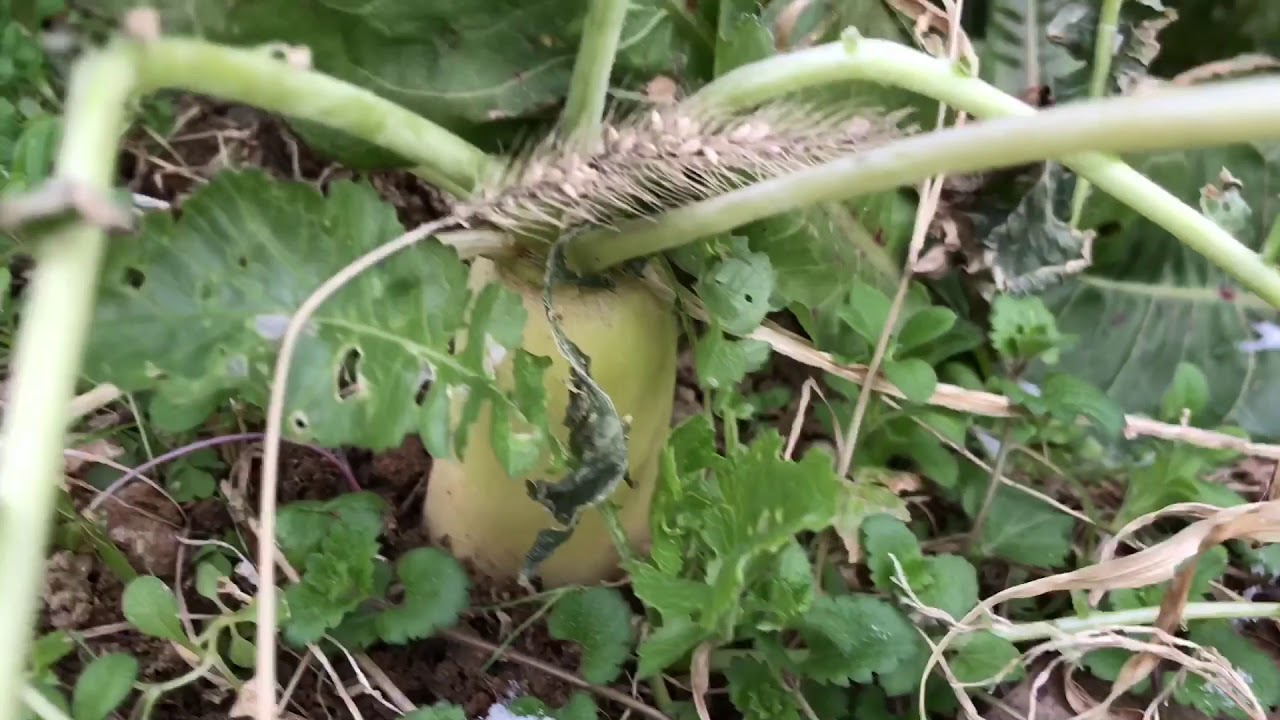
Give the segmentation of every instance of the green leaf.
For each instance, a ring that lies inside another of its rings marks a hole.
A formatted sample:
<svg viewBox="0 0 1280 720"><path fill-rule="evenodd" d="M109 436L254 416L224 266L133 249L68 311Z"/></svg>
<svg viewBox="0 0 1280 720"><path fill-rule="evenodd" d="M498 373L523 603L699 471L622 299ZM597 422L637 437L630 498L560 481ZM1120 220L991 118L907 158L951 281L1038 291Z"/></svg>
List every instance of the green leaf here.
<svg viewBox="0 0 1280 720"><path fill-rule="evenodd" d="M1162 396L1173 382L1180 362L1190 363L1204 370L1209 399L1195 420L1201 427L1230 422L1258 439L1280 437L1280 406L1268 400L1280 392L1280 354L1250 348L1264 322L1277 322L1277 312L1195 252L1173 240L1166 232L1102 193L1093 193L1084 221L1088 226L1109 228L1095 251L1094 264L1087 273L1043 295L1046 303L1057 315L1060 328L1079 337L1079 344L1063 355L1058 369L1102 389L1126 412L1154 415L1160 412ZM1253 211L1253 223L1237 239L1254 250L1280 207L1273 189L1280 180L1280 144L1235 145L1211 150L1150 154L1129 158L1134 167L1187 203L1197 203L1203 186L1226 168L1242 183L1241 193ZM1045 372L1036 367L1032 379Z"/></svg>
<svg viewBox="0 0 1280 720"><path fill-rule="evenodd" d="M1217 650L1248 683L1255 696L1264 709L1270 710L1280 704L1280 669L1269 655L1235 630L1229 621L1219 620L1192 622L1189 628L1189 639L1197 644ZM1189 677L1177 699L1181 702L1192 705L1206 712L1221 717L1224 712L1234 716L1244 717L1243 713L1218 691L1208 687L1200 677Z"/></svg>
<svg viewBox="0 0 1280 720"><path fill-rule="evenodd" d="M264 406L279 341L296 307L320 284L352 260L404 232L393 210L370 186L344 181L333 184L325 196L307 184L273 181L257 170L221 173L186 200L180 220L164 213L146 216L136 242L110 245L86 360L86 373L130 391L180 386L185 405L229 393ZM419 409L412 401L425 379L435 378L434 389L464 388L495 404L518 405L498 389L485 361L489 354L467 347L459 357L450 354L450 345L467 318L471 295L467 285L468 270L452 250L431 238L351 282L320 308L297 345L286 402L286 430L290 438L328 446L353 445L375 450L396 447L419 425ZM481 292L481 298L503 313L471 324L474 337L491 337L510 352L520 339L509 327L521 320L500 289Z"/></svg>
<svg viewBox="0 0 1280 720"><path fill-rule="evenodd" d="M424 547L408 551L396 563L397 576L404 589L404 597L400 605L383 611L377 617L378 633L385 642L402 645L410 640L425 638L456 623L458 616L467 607L470 581L458 561L444 551L434 548Z"/></svg>
<svg viewBox="0 0 1280 720"><path fill-rule="evenodd" d="M840 537L851 558L859 557L861 550L861 527L867 519L879 514L884 514L905 522L910 519L910 513L904 500L882 484L881 477L893 475L891 471L875 468L859 468L857 482L844 483L845 490L841 497L840 509L833 523L833 528Z"/></svg>
<svg viewBox="0 0 1280 720"><path fill-rule="evenodd" d="M809 452L798 463L782 460L783 439L774 431L761 433L746 450L728 459L727 468L716 477L722 502L711 507L704 515L706 538L719 561L709 581L716 591L702 618L704 626L727 630L739 610L738 601L743 590L750 586L747 575L749 565L759 556L779 551L800 532L820 530L830 525L838 509L841 482L833 472L829 457L821 453Z"/></svg>
<svg viewBox="0 0 1280 720"><path fill-rule="evenodd" d="M731 387L742 381L748 373L763 367L771 352L768 344L758 340L731 340L713 326L698 341L695 348L695 363L699 379L704 386L714 389Z"/></svg>
<svg viewBox="0 0 1280 720"><path fill-rule="evenodd" d="M749 587L742 600L743 612L743 624L764 631L777 631L787 627L810 608L817 592L814 569L804 547L794 539L773 559L773 566L756 582Z"/></svg>
<svg viewBox="0 0 1280 720"><path fill-rule="evenodd" d="M346 615L372 596L374 588L374 557L378 549L377 541L361 528L334 522L318 546L305 557L301 581L287 587L284 594L290 616L284 626L284 635L295 647L317 642L329 630L338 626Z"/></svg>
<svg viewBox="0 0 1280 720"><path fill-rule="evenodd" d="M937 377L932 367L926 362L917 358L910 358L903 360L886 360L883 365L883 371L887 379L895 385L906 397L910 402L925 403L932 397L937 385Z"/></svg>
<svg viewBox="0 0 1280 720"><path fill-rule="evenodd" d="M916 537L902 520L884 513L867 518L861 525L867 562L876 588L886 593L899 593L895 578L897 574L896 562L908 582L914 586L923 583L926 570L923 555Z"/></svg>
<svg viewBox="0 0 1280 720"><path fill-rule="evenodd" d="M770 301L774 286L774 272L768 256L758 252L748 254L744 257L730 257L720 261L708 272L699 278L696 290L714 321L720 324L731 335L746 335L759 326L770 309Z"/></svg>
<svg viewBox="0 0 1280 720"><path fill-rule="evenodd" d="M1206 375L1196 365L1186 362L1179 362L1175 370L1173 379L1161 399L1160 418L1168 422L1178 422L1185 409L1193 420L1208 405L1210 389Z"/></svg>
<svg viewBox="0 0 1280 720"><path fill-rule="evenodd" d="M76 646L75 641L70 634L65 631L55 631L41 636L34 641L28 654L28 665L32 674L36 676L41 676L61 659L72 652Z"/></svg>
<svg viewBox="0 0 1280 720"><path fill-rule="evenodd" d="M464 708L442 701L431 706L420 707L403 716L403 720L467 720L468 717Z"/></svg>
<svg viewBox="0 0 1280 720"><path fill-rule="evenodd" d="M1031 173L1005 173L989 184L975 201L976 205L968 214L973 220L975 234L990 253L992 278L998 291L1016 293L1036 292L1059 283L1065 278L1079 273L1087 267L1092 235L1073 228L1069 221L1075 184L1074 177L1057 163L1046 163Z"/></svg>
<svg viewBox="0 0 1280 720"><path fill-rule="evenodd" d="M652 565L637 563L628 567L633 592L648 607L659 613L664 619L668 619L682 616L689 617L704 609L709 604L713 589L705 583L667 574Z"/></svg>
<svg viewBox="0 0 1280 720"><path fill-rule="evenodd" d="M868 595L820 596L797 628L811 652L799 666L803 673L816 681L847 686L850 681L863 684L871 682L873 674L889 673L914 652L913 642L916 632L907 619L892 605Z"/></svg>
<svg viewBox="0 0 1280 720"><path fill-rule="evenodd" d="M864 340L873 346L885 330L891 303L889 296L874 287L864 283L853 283L849 291L847 302L840 312L840 317Z"/></svg>
<svg viewBox="0 0 1280 720"><path fill-rule="evenodd" d="M398 2L367 3L344 0L261 0L192 8L187 0L161 0L152 4L160 8L166 32L196 32L219 41L245 45L284 42L309 46L319 70L365 87L454 130L475 132L496 122L537 116L565 98L582 29L584 6L579 0L546 0L534 3L505 0L475 4L443 5L432 3ZM661 3L644 1L631 6L620 40L614 74L635 87L670 65L676 45L672 21L661 12ZM115 16L132 6L131 0L109 0L100 11Z"/></svg>
<svg viewBox="0 0 1280 720"><path fill-rule="evenodd" d="M905 320L897 336L898 354L903 355L947 334L956 324L957 316L950 308L938 306L919 309Z"/></svg>
<svg viewBox="0 0 1280 720"><path fill-rule="evenodd" d="M1018 95L1031 88L1029 58L1034 53L1034 67L1039 70L1038 80L1054 89L1058 80L1085 64L1081 61L1072 58L1065 48L1049 42L1044 28L1060 9L1077 0L992 0L987 5L987 19L985 39L980 54L982 77L1009 94Z"/></svg>
<svg viewBox="0 0 1280 720"><path fill-rule="evenodd" d="M725 0L720 3L716 37L715 60L715 76L719 77L736 68L774 55L773 34L761 20L756 3L752 0Z"/></svg>
<svg viewBox="0 0 1280 720"><path fill-rule="evenodd" d="M1049 569L1062 566L1071 548L1072 518L1046 505L1042 502L1009 487L1001 487L997 491L975 549L981 555L999 557L1009 561ZM971 517L975 516L984 499L989 476L980 476L980 480L968 483L964 489L963 502L966 513Z"/></svg>
<svg viewBox="0 0 1280 720"><path fill-rule="evenodd" d="M1014 661L1021 657L1021 652L1010 642L986 630L963 635L957 640L954 653L948 661L957 680L962 683L976 683L993 684L991 680L1004 681L1017 681L1026 673L1020 664L1014 666ZM1011 671L1005 675L1001 675L1008 667Z"/></svg>
<svg viewBox="0 0 1280 720"><path fill-rule="evenodd" d="M372 492L365 491L345 494L328 501L295 501L279 509L277 523L277 540L286 558L296 566L304 564L308 557L320 549L335 527L340 527L354 539L358 539L364 544L375 540L383 531L386 508L383 498Z"/></svg>
<svg viewBox="0 0 1280 720"><path fill-rule="evenodd" d="M128 584L123 595L123 614L126 620L139 631L152 637L178 642L184 644L188 641L178 619L179 613L177 601L169 587L156 576L140 576Z"/></svg>
<svg viewBox="0 0 1280 720"><path fill-rule="evenodd" d="M122 653L113 653L98 657L85 667L76 682L72 697L71 712L73 720L105 720L126 698L133 688L139 669L138 663L132 656Z"/></svg>
<svg viewBox="0 0 1280 720"><path fill-rule="evenodd" d="M1106 94L1129 94L1148 75L1148 68L1161 49L1156 36L1177 17L1177 12L1165 8L1161 0L1136 0L1122 3L1120 17L1112 42L1112 61L1106 89ZM1093 62L1098 35L1099 9L1095 3L1072 2L1063 6L1049 21L1045 32L1049 40L1062 47L1076 60ZM1080 99L1088 95L1093 68L1081 64L1057 80L1054 89L1059 102Z"/></svg>
<svg viewBox="0 0 1280 720"><path fill-rule="evenodd" d="M252 670L256 665L256 646L239 634L238 630L233 629L230 638L228 656L231 662L240 667Z"/></svg>
<svg viewBox="0 0 1280 720"><path fill-rule="evenodd" d="M224 556L218 555L197 565L195 585L198 593L207 599L214 600L219 596L218 589L221 580L230 576L231 566Z"/></svg>
<svg viewBox="0 0 1280 720"><path fill-rule="evenodd" d="M639 679L646 679L669 667L684 657L699 644L710 637L710 632L687 617L668 618L662 626L646 637L640 644L637 650L638 662L636 673Z"/></svg>
<svg viewBox="0 0 1280 720"><path fill-rule="evenodd" d="M761 661L747 658L735 658L726 671L730 700L739 711L744 720L800 720L800 710L795 698L781 680L779 673Z"/></svg>
<svg viewBox="0 0 1280 720"><path fill-rule="evenodd" d="M1053 415L1066 422L1074 422L1077 416L1084 416L1109 437L1117 438L1123 430L1126 422L1123 410L1112 400L1094 386L1074 376L1064 373L1053 373L1045 379L1041 387L1041 398Z"/></svg>
<svg viewBox="0 0 1280 720"><path fill-rule="evenodd" d="M1041 299L1033 297L1025 298L999 294L992 303L991 326L991 342L997 352L1008 362L1013 363L1037 359L1049 364L1056 363L1062 349L1074 341L1060 333L1055 318Z"/></svg>
<svg viewBox="0 0 1280 720"><path fill-rule="evenodd" d="M737 231L749 237L751 249L768 255L775 273L778 298L786 304L795 304L808 308L835 308L844 300L851 277L889 292L898 281L898 264L876 241L874 234L879 228L869 222L877 217L864 218L865 226L855 219L850 206L831 203L773 217L753 223ZM839 101L847 107L848 94L841 94Z"/></svg>
<svg viewBox="0 0 1280 720"><path fill-rule="evenodd" d="M588 682L603 685L613 682L621 671L622 665L630 653L632 641L631 623L632 614L621 594L613 588L589 588L568 594L557 602L548 619L548 632L558 640L575 642L582 647L582 656L577 673Z"/></svg>

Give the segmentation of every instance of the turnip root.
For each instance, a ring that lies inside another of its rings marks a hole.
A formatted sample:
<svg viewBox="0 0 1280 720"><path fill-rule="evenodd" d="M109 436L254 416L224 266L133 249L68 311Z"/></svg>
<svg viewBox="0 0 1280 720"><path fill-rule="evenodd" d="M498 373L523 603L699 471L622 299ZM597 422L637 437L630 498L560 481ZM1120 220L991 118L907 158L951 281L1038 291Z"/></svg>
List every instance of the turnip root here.
<svg viewBox="0 0 1280 720"><path fill-rule="evenodd" d="M628 465L634 488L622 483L611 499L620 506L620 520L633 544L647 542L650 505L672 413L675 382L678 326L673 308L637 278L619 277L612 288L600 289L561 285L554 290L554 307L561 320L561 328L591 360L591 376L612 399L620 415L630 418ZM447 543L454 554L494 577L516 577L538 532L555 524L548 510L528 496L524 480L560 480L541 471L513 479L502 468L487 441L491 413L487 406L470 432L471 441L462 459L436 459L431 472L425 503L425 521L433 540ZM569 396L570 367L555 345L542 303L541 267L530 260L476 260L469 280L476 291L495 279L521 296L528 315L523 342L524 350L553 359L545 375L551 430L563 441L568 435L563 423ZM586 511L572 537L539 567L538 576L548 586L593 583L608 579L618 568L618 556L599 511ZM510 358L498 367L499 382L510 388Z"/></svg>

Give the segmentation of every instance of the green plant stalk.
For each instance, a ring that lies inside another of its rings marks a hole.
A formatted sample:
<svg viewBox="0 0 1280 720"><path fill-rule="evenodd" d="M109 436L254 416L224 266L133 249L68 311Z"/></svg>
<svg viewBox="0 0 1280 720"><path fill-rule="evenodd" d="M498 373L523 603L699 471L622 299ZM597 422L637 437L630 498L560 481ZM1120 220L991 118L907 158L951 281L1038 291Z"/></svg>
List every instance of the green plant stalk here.
<svg viewBox="0 0 1280 720"><path fill-rule="evenodd" d="M1103 0L1099 12L1094 49L1094 58L1091 70L1089 93L1090 97L1098 98L1105 95L1114 55L1113 48L1124 0ZM1071 227L1078 227L1091 187L1087 179L1081 179L1073 189Z"/></svg>
<svg viewBox="0 0 1280 720"><path fill-rule="evenodd" d="M16 341L10 386L13 392L5 413L1 445L7 449L0 458L0 575L8 589L0 619L0 720L20 718L23 674L44 578L46 553L61 476L63 443L70 418L69 409L88 332L106 236L103 229L75 219L35 241L35 264ZM65 127L56 162L55 179L73 182L105 196L112 191L119 138L126 125L124 109L136 79L131 47L117 43L83 57L74 68L69 85Z"/></svg>
<svg viewBox="0 0 1280 720"><path fill-rule="evenodd" d="M241 49L188 38L159 38L137 44L137 66L139 91L145 93L165 89L184 89L322 124L397 153L417 164L414 172L455 195L466 196L489 170L491 161L482 151L425 118L371 92L322 73L294 67L264 49Z"/></svg>
<svg viewBox="0 0 1280 720"><path fill-rule="evenodd" d="M1147 607L1128 610L1092 613L1083 617L1069 617L1046 621L1028 622L989 628L992 633L1012 642L1024 642L1118 626L1141 626L1154 624L1160 611L1160 607ZM1216 619L1255 619L1280 618L1280 603L1244 602L1189 602L1181 615L1184 621Z"/></svg>
<svg viewBox="0 0 1280 720"><path fill-rule="evenodd" d="M1259 254L1263 262L1274 267L1280 259L1280 214L1273 221L1267 236L1264 240Z"/></svg>
<svg viewBox="0 0 1280 720"><path fill-rule="evenodd" d="M951 76L944 101L974 114L1018 115L910 137L812 168L768 180L660 215L585 234L568 249L567 256L577 271L596 272L633 258L669 249L770 216L818 203L897 188L936 174L980 171L1057 158L1123 203L1150 219L1274 306L1280 307L1280 272L1265 265L1257 255L1221 227L1115 157L1091 150L1140 151L1280 138L1280 80L1251 80L1169 91L1143 98L1113 98L1063 106L1039 113L983 83L975 98L955 98L955 88L976 88L972 79ZM745 92L719 94L728 100L760 99ZM761 72L762 81L779 82L766 71ZM896 57L906 48L885 51Z"/></svg>
<svg viewBox="0 0 1280 720"><path fill-rule="evenodd" d="M584 22L584 27L576 58L563 116L567 131L572 142L585 145L596 141L600 135L610 78L628 8L628 0L591 0Z"/></svg>

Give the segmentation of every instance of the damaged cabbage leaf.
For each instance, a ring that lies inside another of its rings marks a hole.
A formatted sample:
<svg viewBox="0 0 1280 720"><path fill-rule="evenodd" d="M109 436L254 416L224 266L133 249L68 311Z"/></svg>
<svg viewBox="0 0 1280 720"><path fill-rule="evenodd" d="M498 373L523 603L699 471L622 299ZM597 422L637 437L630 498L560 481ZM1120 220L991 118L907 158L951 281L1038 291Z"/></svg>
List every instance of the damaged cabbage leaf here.
<svg viewBox="0 0 1280 720"><path fill-rule="evenodd" d="M326 197L307 184L275 181L259 171L221 173L186 200L180 219L164 213L147 216L136 239L109 245L87 353L86 374L129 391L159 390L176 406L201 406L232 394L264 407L280 341L294 311L321 283L357 257L404 232L393 210L366 184L335 182ZM467 284L467 269L452 249L431 238L353 280L319 308L297 345L286 398L285 430L289 438L327 446L353 445L374 450L398 447L406 435L420 429L431 451L463 450L465 426L452 439L449 412L430 412L437 405L418 398L427 386L429 399L463 391L527 420L545 418L545 396L515 391L504 394L495 383L492 358L498 354L519 353L524 317L519 299L503 301L510 291L492 284L474 302ZM469 336L486 339L479 351L451 353L450 343L473 307L487 304L505 308L486 317L471 312ZM536 453L507 453L508 473L527 472ZM510 426L494 424L494 432L516 432ZM527 362L531 374L546 366ZM528 432L506 444L527 442Z"/></svg>

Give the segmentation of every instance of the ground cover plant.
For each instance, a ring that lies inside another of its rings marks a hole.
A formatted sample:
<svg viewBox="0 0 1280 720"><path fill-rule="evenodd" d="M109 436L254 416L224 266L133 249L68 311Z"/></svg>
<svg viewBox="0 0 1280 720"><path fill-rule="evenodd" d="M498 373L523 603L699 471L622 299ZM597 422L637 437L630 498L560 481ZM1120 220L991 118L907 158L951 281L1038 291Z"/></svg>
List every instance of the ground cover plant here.
<svg viewBox="0 0 1280 720"><path fill-rule="evenodd" d="M1158 0L717 0L583 0L353 3L340 0L133 2L15 1L4 6L0 39L0 222L6 235L2 335L6 386L0 452L0 647L0 720L180 717L645 718L1097 717L1137 711L1265 719L1280 706L1277 469L1280 458L1280 239L1273 166L1280 138L1279 17L1265 1L1178 5Z"/></svg>

